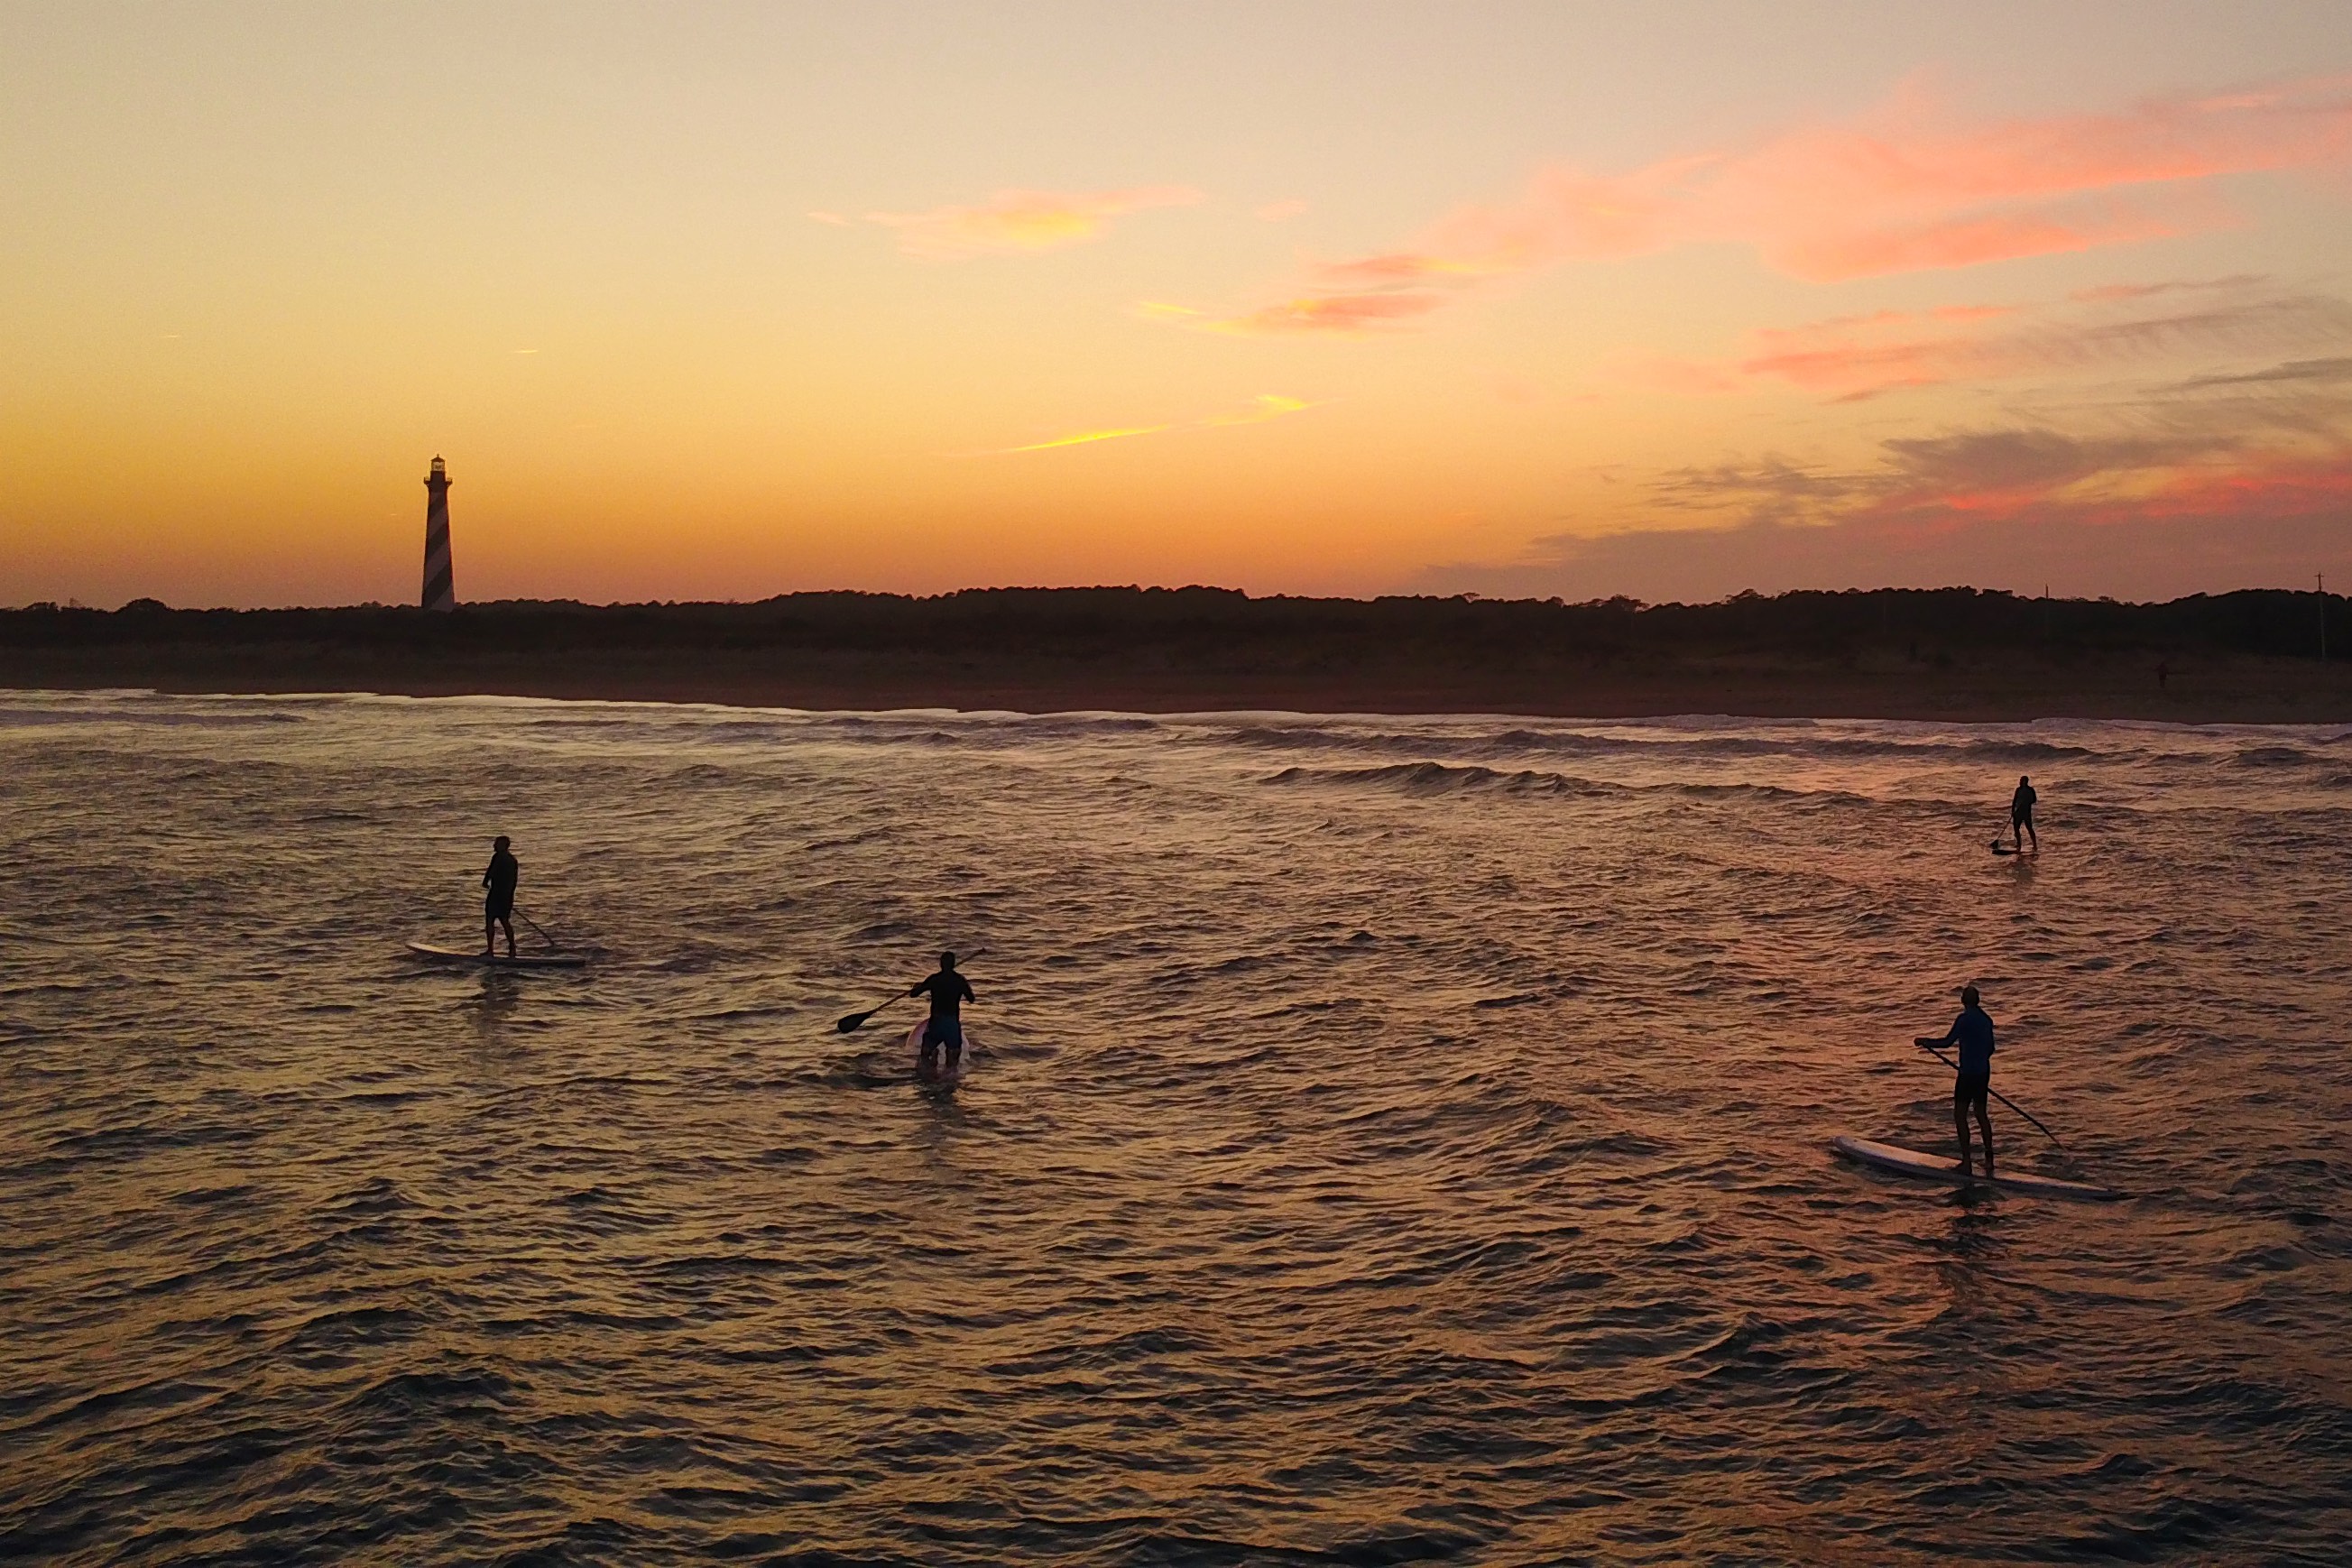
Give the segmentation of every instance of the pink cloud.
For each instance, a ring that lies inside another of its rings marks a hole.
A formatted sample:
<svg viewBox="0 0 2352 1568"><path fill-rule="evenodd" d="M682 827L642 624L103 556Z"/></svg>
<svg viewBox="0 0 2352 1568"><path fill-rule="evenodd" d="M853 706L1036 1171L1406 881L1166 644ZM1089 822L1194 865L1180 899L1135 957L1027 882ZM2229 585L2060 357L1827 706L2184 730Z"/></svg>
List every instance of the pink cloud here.
<svg viewBox="0 0 2352 1568"><path fill-rule="evenodd" d="M1206 330L1249 337L1310 334L1361 335L1433 310L1444 302L1440 294L1418 293L1342 294L1300 297L1241 316L1201 323Z"/></svg>
<svg viewBox="0 0 2352 1568"><path fill-rule="evenodd" d="M867 214L866 222L899 230L900 249L911 256L936 260L962 259L977 256L1027 254L1098 239L1110 220L1137 211L1200 203L1203 194L1192 187L1167 185L1088 193L1006 190L976 205L950 205L919 214Z"/></svg>
<svg viewBox="0 0 2352 1568"><path fill-rule="evenodd" d="M1965 122L1914 88L1852 122L1791 128L1739 149L1711 152L1610 175L1561 167L1539 170L1516 202L1465 206L1440 220L1411 246L1315 268L1329 319L1347 316L1336 296L1436 287L1455 290L1565 261L1624 258L1688 244L1744 244L1778 272L1822 283L1895 272L1957 268L2141 241L2211 226L2229 218L2210 184L2222 176L2340 163L2352 153L2352 83L2329 79L2226 97L2152 99L2118 113Z"/></svg>
<svg viewBox="0 0 2352 1568"><path fill-rule="evenodd" d="M1907 443L1877 470L1827 474L1771 459L1671 476L1669 510L1730 512L1730 523L1694 526L1658 515L1623 531L1538 538L1518 561L1433 566L1409 586L1423 591L1583 597L1628 593L1653 599L1708 599L1740 590L1960 584L2032 585L2053 580L2076 591L2158 597L2245 584L2304 581L2315 560L2333 571L2347 549L2342 520L2352 504L2352 445L2233 447L2232 442L2081 440L2046 430L1985 431Z"/></svg>

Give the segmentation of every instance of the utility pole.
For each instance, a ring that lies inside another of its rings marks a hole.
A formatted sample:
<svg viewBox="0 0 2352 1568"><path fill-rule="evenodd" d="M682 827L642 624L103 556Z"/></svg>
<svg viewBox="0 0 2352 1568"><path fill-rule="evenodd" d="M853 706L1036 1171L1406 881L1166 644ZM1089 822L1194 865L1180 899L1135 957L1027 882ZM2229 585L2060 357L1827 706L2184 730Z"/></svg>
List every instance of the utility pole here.
<svg viewBox="0 0 2352 1568"><path fill-rule="evenodd" d="M2326 612L2327 606L2324 584L2324 574L2317 574L2315 577L2319 597L2319 657L2323 665L2327 659L2326 633Z"/></svg>

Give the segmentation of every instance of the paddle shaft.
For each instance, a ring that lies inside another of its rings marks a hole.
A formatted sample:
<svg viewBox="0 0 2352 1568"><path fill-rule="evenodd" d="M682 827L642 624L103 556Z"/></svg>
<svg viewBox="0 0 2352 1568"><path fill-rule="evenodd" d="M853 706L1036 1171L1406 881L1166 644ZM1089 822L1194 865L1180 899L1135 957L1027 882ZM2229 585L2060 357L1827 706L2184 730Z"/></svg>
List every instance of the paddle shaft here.
<svg viewBox="0 0 2352 1568"><path fill-rule="evenodd" d="M853 1032L861 1026L873 1016L900 1000L904 999L904 993L889 998L886 1002L866 1011L845 1016L836 1021L835 1027L837 1032L845 1034Z"/></svg>
<svg viewBox="0 0 2352 1568"><path fill-rule="evenodd" d="M1992 1097L2028 1121L2063 1150L2063 1144L2043 1123L1997 1090L1989 1090ZM1914 1041L1922 1048L1926 1049L1957 1072L1958 1065L1933 1046L1922 1041Z"/></svg>

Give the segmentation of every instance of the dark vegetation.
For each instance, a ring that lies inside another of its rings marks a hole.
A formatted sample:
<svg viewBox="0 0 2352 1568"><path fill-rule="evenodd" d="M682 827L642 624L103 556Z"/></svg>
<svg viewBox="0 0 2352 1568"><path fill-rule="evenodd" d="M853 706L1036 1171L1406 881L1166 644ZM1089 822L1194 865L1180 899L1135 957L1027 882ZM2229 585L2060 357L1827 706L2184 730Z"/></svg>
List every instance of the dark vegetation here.
<svg viewBox="0 0 2352 1568"><path fill-rule="evenodd" d="M929 598L864 593L806 593L754 602L587 605L565 600L474 604L440 616L406 607L184 611L142 598L114 612L42 605L0 613L0 647L59 648L171 644L287 648L330 646L423 655L683 649L922 651L982 648L1004 655L1088 658L1150 654L1221 663L1255 658L1443 657L1601 658L1641 655L1769 654L1834 660L1874 647L1924 658L2001 651L2208 653L2316 658L2323 605L2340 654L2352 629L2341 596L2262 589L2153 604L2036 599L1966 588L1749 594L1707 605L1388 597L1368 600L1249 596L1234 589L975 589Z"/></svg>
<svg viewBox="0 0 2352 1568"><path fill-rule="evenodd" d="M2269 718L2352 717L2352 619L2336 595L2255 590L2156 604L2035 599L1969 589L1806 592L1692 605L1401 596L1365 600L1249 596L1234 590L1191 588L978 589L928 598L856 593L796 594L749 604L486 603L442 615L390 606L244 611L178 610L144 599L112 612L42 605L0 613L0 686L153 686L167 689L467 692L696 700L816 707L1223 708L1625 713L1673 711L2000 717L2072 714ZM2336 664L2320 664L2323 616Z"/></svg>

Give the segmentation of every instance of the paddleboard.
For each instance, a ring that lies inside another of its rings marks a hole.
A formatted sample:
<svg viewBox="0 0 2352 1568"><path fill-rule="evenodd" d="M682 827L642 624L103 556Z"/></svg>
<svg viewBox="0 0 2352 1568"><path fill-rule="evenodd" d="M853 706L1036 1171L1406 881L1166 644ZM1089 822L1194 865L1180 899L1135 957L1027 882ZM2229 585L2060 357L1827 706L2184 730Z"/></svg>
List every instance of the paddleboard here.
<svg viewBox="0 0 2352 1568"><path fill-rule="evenodd" d="M956 1068L952 1072L946 1070L944 1047L940 1053L940 1069L935 1076L923 1077L920 1072L920 1054L926 1021L918 1021L910 1029L905 1044L909 1057L917 1065L918 1081L928 1087L951 1088L968 1076L972 1067L976 1044L971 1030L965 1030L963 1048Z"/></svg>
<svg viewBox="0 0 2352 1568"><path fill-rule="evenodd" d="M1832 1148L1840 1155L1864 1164L1899 1174L1940 1181L1949 1184L1983 1184L1981 1175L1962 1176L1957 1158L1936 1155L1849 1135L1840 1135L1832 1141ZM1995 1187L2028 1194L2071 1199L2103 1201L2119 1198L2123 1194L2112 1189L2029 1173L2004 1171L1991 1181Z"/></svg>
<svg viewBox="0 0 2352 1568"><path fill-rule="evenodd" d="M441 962L464 963L497 968L531 969L536 968L579 968L586 965L589 957L583 953L523 953L514 957L486 953L478 950L461 950L410 941L405 945L411 954Z"/></svg>

